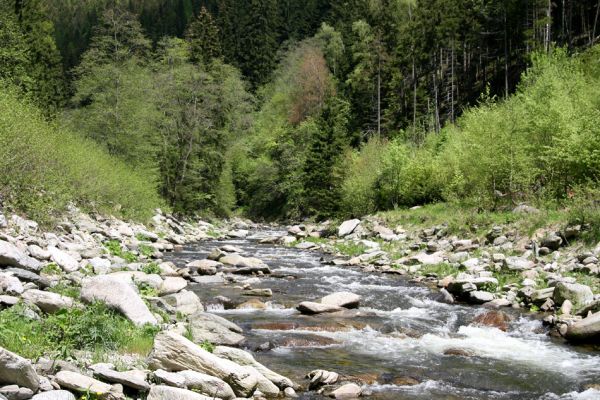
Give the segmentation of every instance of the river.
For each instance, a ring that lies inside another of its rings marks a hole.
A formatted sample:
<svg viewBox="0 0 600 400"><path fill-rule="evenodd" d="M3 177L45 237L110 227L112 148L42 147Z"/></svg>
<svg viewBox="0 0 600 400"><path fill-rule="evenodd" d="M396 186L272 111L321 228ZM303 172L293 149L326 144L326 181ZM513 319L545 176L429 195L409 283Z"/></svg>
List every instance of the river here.
<svg viewBox="0 0 600 400"><path fill-rule="evenodd" d="M193 287L209 311L221 315L244 328L248 349L253 350L257 361L305 386L307 382L303 377L313 369L324 369L360 379L366 398L379 400L432 399L439 400L478 399L552 400L559 399L600 399L600 392L585 389L587 384L600 384L600 353L590 348L574 347L548 336L538 316L512 309L506 311L514 318L507 331L470 324L486 308L437 302L438 295L428 287L411 282L406 277L366 273L357 268L337 267L322 262L325 255L315 252L258 243L258 239L284 232L261 231L244 240L207 241L186 247L183 251L170 255L169 259L181 266L192 260L205 258L215 247L228 244L242 248L245 255L260 258L271 267L273 274L253 283L252 288L271 288L273 292L266 309L234 309L235 305L250 300L236 284L204 284ZM337 291L350 291L362 296L361 308L340 315L303 316L293 308L301 301L317 299ZM325 398L312 392L300 393L300 399L320 399ZM220 295L232 300L224 305Z"/></svg>

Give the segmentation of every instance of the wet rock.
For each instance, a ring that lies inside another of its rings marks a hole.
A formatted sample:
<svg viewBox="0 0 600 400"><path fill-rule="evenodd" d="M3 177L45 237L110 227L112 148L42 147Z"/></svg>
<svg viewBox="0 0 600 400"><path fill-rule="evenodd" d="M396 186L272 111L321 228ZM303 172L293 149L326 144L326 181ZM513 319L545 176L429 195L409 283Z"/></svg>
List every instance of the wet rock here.
<svg viewBox="0 0 600 400"><path fill-rule="evenodd" d="M570 300L575 308L579 308L591 303L594 299L593 293L589 286L575 283L558 282L555 287L554 294L554 301L560 305L566 300Z"/></svg>
<svg viewBox="0 0 600 400"><path fill-rule="evenodd" d="M235 398L235 394L229 385L224 381L218 378L198 372L189 370L176 373L184 378L184 383L187 388L201 393L201 394L225 400L230 400Z"/></svg>
<svg viewBox="0 0 600 400"><path fill-rule="evenodd" d="M62 309L72 308L74 304L73 300L71 297L59 295L60 294L39 290L32 289L25 291L22 295L22 299L27 302L35 305L41 309L44 313L54 313Z"/></svg>
<svg viewBox="0 0 600 400"><path fill-rule="evenodd" d="M160 385L156 385L158 386L153 386L150 390L147 400L210 400L214 400L214 397L208 397L198 393L185 389Z"/></svg>
<svg viewBox="0 0 600 400"><path fill-rule="evenodd" d="M101 301L107 304L108 307L118 310L130 320L137 325L143 325L147 323L156 325L157 321L132 285L118 278L111 275L101 275L85 279L83 282L81 292L81 298L84 302L91 303L95 301Z"/></svg>
<svg viewBox="0 0 600 400"><path fill-rule="evenodd" d="M339 377L339 373L322 370L312 370L307 376L308 379L310 379L309 386L309 390L313 390L325 385L330 385L334 384L338 381Z"/></svg>
<svg viewBox="0 0 600 400"><path fill-rule="evenodd" d="M115 392L111 385L102 382L81 374L69 371L59 371L55 377L55 381L59 384L61 388L64 388L84 394L89 393L93 393L99 398L107 400L122 400L125 398L122 393Z"/></svg>
<svg viewBox="0 0 600 400"><path fill-rule="evenodd" d="M10 266L18 268L22 268L29 271L38 272L42 268L42 264L37 260L28 256L14 245L4 240L0 240L0 266Z"/></svg>
<svg viewBox="0 0 600 400"><path fill-rule="evenodd" d="M276 341L276 345L279 347L295 348L310 347L321 347L335 345L341 343L333 339L322 336L316 335L303 335L300 337L286 337Z"/></svg>
<svg viewBox="0 0 600 400"><path fill-rule="evenodd" d="M151 368L178 371L191 370L218 377L228 383L238 396L247 397L254 391L258 383L256 375L247 367L243 367L208 352L179 334L167 331L163 331L156 336L153 349L149 357L148 363Z"/></svg>
<svg viewBox="0 0 600 400"><path fill-rule="evenodd" d="M199 298L194 292L186 290L182 290L181 292L160 297L167 303L167 304L174 308L175 312L184 315L191 315L200 312L204 311L204 307L201 303Z"/></svg>
<svg viewBox="0 0 600 400"><path fill-rule="evenodd" d="M269 369L255 360L251 354L243 350L224 346L217 346L214 351L215 355L228 359L240 365L250 366L256 369L261 374L276 385L279 388L283 390L288 387L297 387L290 379L275 372Z"/></svg>
<svg viewBox="0 0 600 400"><path fill-rule="evenodd" d="M190 316L190 323L189 327L193 339L196 343L200 343L207 341L213 344L218 345L238 346L244 342L245 338L240 334L244 331L240 327L224 318L213 314L201 312Z"/></svg>
<svg viewBox="0 0 600 400"><path fill-rule="evenodd" d="M342 386L330 393L329 396L335 399L340 399L344 400L349 399L355 399L361 396L363 390L357 384L353 383L349 383Z"/></svg>
<svg viewBox="0 0 600 400"><path fill-rule="evenodd" d="M337 292L326 296L321 299L321 304L338 307L351 308L358 308L361 300L361 296L350 292Z"/></svg>
<svg viewBox="0 0 600 400"><path fill-rule="evenodd" d="M340 237L344 237L349 235L354 232L354 230L358 227L361 222L359 219L354 219L345 221L339 226L338 231L338 236Z"/></svg>
<svg viewBox="0 0 600 400"><path fill-rule="evenodd" d="M50 390L52 391L43 392L33 396L31 400L76 400L76 397L71 392L64 390Z"/></svg>
<svg viewBox="0 0 600 400"><path fill-rule="evenodd" d="M205 275L215 275L218 269L224 265L218 261L208 260L198 260L190 262L186 265L190 270L190 272L194 274Z"/></svg>
<svg viewBox="0 0 600 400"><path fill-rule="evenodd" d="M512 319L509 315L501 311L493 310L492 311L488 311L479 315L474 318L473 323L474 324L486 326L493 327L497 328L503 331L507 331L510 323Z"/></svg>
<svg viewBox="0 0 600 400"><path fill-rule="evenodd" d="M13 384L30 389L34 392L38 390L40 379L33 367L30 361L1 347L0 348L0 384Z"/></svg>
<svg viewBox="0 0 600 400"><path fill-rule="evenodd" d="M341 311L343 310L341 307L313 302L306 301L301 303L297 306L298 311L299 311L303 314L311 315Z"/></svg>
<svg viewBox="0 0 600 400"><path fill-rule="evenodd" d="M597 343L600 339L600 313L596 313L569 326L566 332L565 337L569 340L577 342L582 342Z"/></svg>
<svg viewBox="0 0 600 400"><path fill-rule="evenodd" d="M235 308L240 309L252 309L263 310L267 308L267 305L263 302L257 299L252 299L240 304Z"/></svg>

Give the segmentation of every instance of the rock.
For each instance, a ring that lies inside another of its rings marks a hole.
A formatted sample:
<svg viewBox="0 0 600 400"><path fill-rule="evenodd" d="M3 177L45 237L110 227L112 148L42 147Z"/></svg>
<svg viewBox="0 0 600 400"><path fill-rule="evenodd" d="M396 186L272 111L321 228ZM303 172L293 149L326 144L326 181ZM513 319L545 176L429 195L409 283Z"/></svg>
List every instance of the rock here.
<svg viewBox="0 0 600 400"><path fill-rule="evenodd" d="M162 369L159 369L153 372L153 376L155 381L169 386L181 388L186 388L185 377L177 373L171 372L166 371Z"/></svg>
<svg viewBox="0 0 600 400"><path fill-rule="evenodd" d="M556 304L562 305L565 300L570 300L573 305L576 309L585 306L594 300L594 296L592 291L589 286L575 283L570 283L560 282L556 284L554 292L554 300Z"/></svg>
<svg viewBox="0 0 600 400"><path fill-rule="evenodd" d="M35 283L39 288L45 288L51 286L51 281L47 278L30 271L20 268L16 268L12 267L5 270L6 273L9 273L23 281Z"/></svg>
<svg viewBox="0 0 600 400"><path fill-rule="evenodd" d="M111 270L111 264L110 260L98 257L94 257L88 261L90 265L91 265L93 269L95 274L99 275L103 274L107 274L112 271Z"/></svg>
<svg viewBox="0 0 600 400"><path fill-rule="evenodd" d="M31 400L77 400L75 396L71 392L64 390L53 390L51 391L43 392L33 396Z"/></svg>
<svg viewBox="0 0 600 400"><path fill-rule="evenodd" d="M560 314L567 316L572 314L571 313L573 308L573 305L570 300L564 300L561 307L560 308Z"/></svg>
<svg viewBox="0 0 600 400"><path fill-rule="evenodd" d="M91 303L97 301L105 302L111 308L116 309L137 325L142 325L147 324L157 325L157 321L132 285L124 282L122 279L109 275L101 275L90 278L84 280L82 285L81 294L81 298L84 302Z"/></svg>
<svg viewBox="0 0 600 400"><path fill-rule="evenodd" d="M312 370L307 376L308 379L310 379L309 390L313 390L320 387L320 386L327 385L335 384L338 380L340 375L335 372L332 372L324 370Z"/></svg>
<svg viewBox="0 0 600 400"><path fill-rule="evenodd" d="M261 260L256 258L250 257L244 257L237 254L229 254L219 259L221 263L235 267L238 270L233 272L250 274L260 272L265 273L269 273L271 272L268 266Z"/></svg>
<svg viewBox="0 0 600 400"><path fill-rule="evenodd" d="M349 383L342 386L330 393L329 397L336 399L355 399L361 396L363 390L357 384L353 383Z"/></svg>
<svg viewBox="0 0 600 400"><path fill-rule="evenodd" d="M52 292L31 289L26 291L22 294L22 298L27 302L36 305L45 313L54 313L62 309L72 308L74 304L73 299L70 297L60 295Z"/></svg>
<svg viewBox="0 0 600 400"><path fill-rule="evenodd" d="M287 398L297 398L298 396L293 388L289 387L284 390L284 396Z"/></svg>
<svg viewBox="0 0 600 400"><path fill-rule="evenodd" d="M167 386L157 385L159 386L153 386L150 390L147 400L214 400L214 398L205 396L194 392L189 390Z"/></svg>
<svg viewBox="0 0 600 400"><path fill-rule="evenodd" d="M540 212L539 210L531 206L523 204L518 206L513 209L513 213L522 214L536 214Z"/></svg>
<svg viewBox="0 0 600 400"><path fill-rule="evenodd" d="M565 337L569 340L576 342L582 342L597 343L600 339L600 312L599 312L585 318L568 327Z"/></svg>
<svg viewBox="0 0 600 400"><path fill-rule="evenodd" d="M518 271L529 270L535 266L534 262L521 257L513 256L509 256L504 261L504 267L510 270L514 271Z"/></svg>
<svg viewBox="0 0 600 400"><path fill-rule="evenodd" d="M38 375L35 371L30 361L1 347L0 348L0 383L13 384L33 390L34 392L37 391L40 383L40 379Z"/></svg>
<svg viewBox="0 0 600 400"><path fill-rule="evenodd" d="M464 357L470 357L474 356L474 353L468 350L455 348L451 348L444 350L443 354L446 355Z"/></svg>
<svg viewBox="0 0 600 400"><path fill-rule="evenodd" d="M436 265L440 264L444 262L443 252L438 252L430 254L424 253L419 253L409 258L409 264L415 265L417 264L426 265Z"/></svg>
<svg viewBox="0 0 600 400"><path fill-rule="evenodd" d="M195 371L187 370L185 371L178 372L178 375L183 376L185 385L189 389L198 391L203 394L212 397L226 400L235 399L235 394L229 385L221 379Z"/></svg>
<svg viewBox="0 0 600 400"><path fill-rule="evenodd" d="M48 250L51 256L51 260L59 266L66 272L73 272L79 269L79 265L78 261L69 254L53 246L49 246Z"/></svg>
<svg viewBox="0 0 600 400"><path fill-rule="evenodd" d="M187 268L189 268L191 273L195 273L201 275L215 275L218 269L224 265L218 261L208 260L196 260L191 262L186 265Z"/></svg>
<svg viewBox="0 0 600 400"><path fill-rule="evenodd" d="M354 230L358 227L361 222L359 219L354 219L345 221L339 226L338 231L338 236L340 237L344 237L354 232Z"/></svg>
<svg viewBox="0 0 600 400"><path fill-rule="evenodd" d="M337 306L305 301L299 304L296 308L303 314L312 315L324 313L329 313L333 312L342 311L343 309Z"/></svg>
<svg viewBox="0 0 600 400"><path fill-rule="evenodd" d="M200 301L199 297L195 293L191 291L186 290L182 290L181 292L164 296L161 297L165 302L174 308L176 313L180 313L183 315L190 315L194 314L198 312L203 312L204 308Z"/></svg>
<svg viewBox="0 0 600 400"><path fill-rule="evenodd" d="M238 396L247 397L253 393L258 383L256 375L247 367L242 367L229 360L222 359L208 352L179 334L167 331L162 331L155 337L154 346L148 361L149 366L156 369L160 368L173 371L191 370L218 377L228 383Z"/></svg>
<svg viewBox="0 0 600 400"><path fill-rule="evenodd" d="M501 311L491 310L493 311L488 311L475 317L473 321L474 324L492 327L494 327L506 332L509 328L509 324L511 321L511 317L507 314Z"/></svg>
<svg viewBox="0 0 600 400"><path fill-rule="evenodd" d="M30 399L34 394L32 390L28 388L20 387L17 385L10 385L8 386L0 387L0 396L4 396L8 400L23 400Z"/></svg>
<svg viewBox="0 0 600 400"><path fill-rule="evenodd" d="M69 371L61 371L56 374L55 379L56 383L58 383L61 388L65 388L84 394L89 393L93 393L101 399L112 400L119 400L124 399L123 395L114 391L112 386L81 374Z"/></svg>
<svg viewBox="0 0 600 400"><path fill-rule="evenodd" d="M227 233L227 235L228 237L241 239L245 238L249 235L249 231L244 229L240 229L240 230L231 231Z"/></svg>
<svg viewBox="0 0 600 400"><path fill-rule="evenodd" d="M483 291L472 291L471 293L470 291L468 298L471 303L480 304L482 304L494 300L494 295L491 293Z"/></svg>
<svg viewBox="0 0 600 400"><path fill-rule="evenodd" d="M18 268L22 268L29 271L38 272L42 268L42 264L37 260L28 256L12 244L6 241L0 239L0 266L10 266Z"/></svg>
<svg viewBox="0 0 600 400"><path fill-rule="evenodd" d="M240 334L244 331L240 327L224 318L213 314L201 312L190 316L190 322L189 327L193 339L196 343L200 343L207 341L213 344L218 345L238 346L245 341L245 337Z"/></svg>
<svg viewBox="0 0 600 400"><path fill-rule="evenodd" d="M140 391L146 392L150 389L150 385L146 381L147 376L146 372L138 370L127 371L121 372L113 370L103 366L93 368L94 375L106 382L122 384L124 386Z"/></svg>
<svg viewBox="0 0 600 400"><path fill-rule="evenodd" d="M256 369L261 374L276 385L279 389L283 390L288 387L294 387L296 386L290 379L275 372L269 369L255 360L251 354L243 350L224 346L217 346L214 351L214 354L224 358L226 358L240 365L250 366Z"/></svg>
<svg viewBox="0 0 600 400"><path fill-rule="evenodd" d="M51 255L50 254L47 250L42 249L40 246L34 244L27 247L27 251L29 252L30 256L38 260L49 260Z"/></svg>
<svg viewBox="0 0 600 400"><path fill-rule="evenodd" d="M248 309L263 310L267 309L267 305L263 302L258 299L251 299L247 301L236 306L236 309Z"/></svg>
<svg viewBox="0 0 600 400"><path fill-rule="evenodd" d="M321 300L321 304L338 307L351 308L358 308L361 300L361 296L350 292L337 292L324 297Z"/></svg>
<svg viewBox="0 0 600 400"><path fill-rule="evenodd" d="M245 290L242 294L245 296L267 297L272 297L273 293L271 289L267 288L259 288L255 289L249 289Z"/></svg>
<svg viewBox="0 0 600 400"><path fill-rule="evenodd" d="M5 293L15 295L19 295L23 293L25 289L21 281L10 273L0 273L0 293Z"/></svg>
<svg viewBox="0 0 600 400"><path fill-rule="evenodd" d="M563 242L562 238L556 234L550 234L541 241L541 247L545 247L549 249L554 251L558 250Z"/></svg>
<svg viewBox="0 0 600 400"><path fill-rule="evenodd" d="M12 306L18 303L19 302L19 298L14 296L4 295L0 295L0 307L3 306Z"/></svg>
<svg viewBox="0 0 600 400"><path fill-rule="evenodd" d="M550 287L548 288L540 289L533 292L533 293L530 297L531 302L535 304L542 304L546 302L546 300L552 298L554 293L554 287Z"/></svg>
<svg viewBox="0 0 600 400"><path fill-rule="evenodd" d="M172 294L179 292L187 287L188 283L184 278L178 277L165 277L159 289L159 295L162 296Z"/></svg>

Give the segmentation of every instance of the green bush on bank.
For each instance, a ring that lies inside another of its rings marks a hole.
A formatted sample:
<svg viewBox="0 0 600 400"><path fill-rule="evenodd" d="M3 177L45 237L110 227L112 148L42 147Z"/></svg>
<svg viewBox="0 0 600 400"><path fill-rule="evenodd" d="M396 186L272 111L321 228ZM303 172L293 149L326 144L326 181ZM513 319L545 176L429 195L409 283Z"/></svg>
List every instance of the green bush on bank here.
<svg viewBox="0 0 600 400"><path fill-rule="evenodd" d="M550 54L534 56L532 66L524 76L516 94L502 101L484 95L478 106L466 111L456 124L447 126L441 133L431 133L421 146L410 145L399 138L386 142L372 138L368 143L345 159L342 202L346 214L359 215L400 207L407 207L439 201L458 201L484 209L496 209L509 208L521 202L554 202L568 206L591 198L587 188L597 187L600 174L600 93L597 89L600 85L600 45L571 58L563 49L555 49ZM593 219L597 213L586 216Z"/></svg>
<svg viewBox="0 0 600 400"><path fill-rule="evenodd" d="M48 222L65 210L70 201L88 211L96 211L114 214L127 218L142 219L149 217L152 210L162 204L150 175L143 172L134 171L123 163L110 156L98 145L71 132L60 130L52 123L47 122L39 110L21 99L18 91L0 83L0 193L4 205L41 222Z"/></svg>

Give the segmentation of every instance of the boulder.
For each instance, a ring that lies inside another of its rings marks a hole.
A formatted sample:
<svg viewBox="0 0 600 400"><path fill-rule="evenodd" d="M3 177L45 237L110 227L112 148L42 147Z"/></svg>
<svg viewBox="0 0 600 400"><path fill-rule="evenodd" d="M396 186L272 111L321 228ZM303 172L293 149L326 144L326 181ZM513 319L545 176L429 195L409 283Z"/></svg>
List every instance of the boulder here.
<svg viewBox="0 0 600 400"><path fill-rule="evenodd" d="M570 300L573 305L576 309L583 307L590 303L595 299L592 291L589 286L573 283L560 282L556 284L554 292L554 300L556 304L561 305L566 300Z"/></svg>
<svg viewBox="0 0 600 400"><path fill-rule="evenodd" d="M130 284L125 282L121 279L108 275L101 275L90 278L84 280L82 285L81 294L81 299L85 302L91 303L97 301L101 301L107 304L111 308L116 309L137 325L142 325L147 324L157 325L157 320L140 297L132 283Z"/></svg>
<svg viewBox="0 0 600 400"><path fill-rule="evenodd" d="M38 390L40 382L40 378L34 369L30 361L1 347L0 348L0 384L13 384L30 389L34 392Z"/></svg>
<svg viewBox="0 0 600 400"><path fill-rule="evenodd" d="M309 386L309 390L313 390L318 388L321 386L335 384L338 380L340 375L335 372L332 372L324 370L312 370L307 376L308 379L310 379Z"/></svg>
<svg viewBox="0 0 600 400"><path fill-rule="evenodd" d="M335 399L341 399L345 400L350 399L355 399L361 396L363 390L357 384L353 383L349 383L342 386L330 393L329 396Z"/></svg>
<svg viewBox="0 0 600 400"><path fill-rule="evenodd" d="M0 293L5 293L13 295L19 295L23 293L25 289L21 281L11 273L0 273Z"/></svg>
<svg viewBox="0 0 600 400"><path fill-rule="evenodd" d="M95 376L104 381L112 383L117 383L136 390L146 392L150 389L150 385L146 381L147 376L146 372L139 370L124 371L122 372L114 370L104 366L100 366L96 367L92 367Z"/></svg>
<svg viewBox="0 0 600 400"><path fill-rule="evenodd" d="M34 244L28 246L27 249L31 257L32 257L38 260L49 260L51 255L50 254L47 250L42 249L40 246Z"/></svg>
<svg viewBox="0 0 600 400"><path fill-rule="evenodd" d="M298 311L299 311L303 314L311 315L341 311L344 309L337 306L306 301L301 303L297 307Z"/></svg>
<svg viewBox="0 0 600 400"><path fill-rule="evenodd" d="M62 309L72 308L74 304L73 298L67 296L63 296L59 294L46 291L43 291L32 289L26 291L22 294L22 298L27 302L37 306L46 313L54 313Z"/></svg>
<svg viewBox="0 0 600 400"><path fill-rule="evenodd" d="M190 270L191 273L196 273L200 275L215 275L218 269L224 265L217 261L211 260L205 259L207 260L196 260L191 262L186 265Z"/></svg>
<svg viewBox="0 0 600 400"><path fill-rule="evenodd" d="M522 271L531 269L535 266L535 262L519 257L515 256L511 256L505 258L503 262L504 267L510 270L515 271Z"/></svg>
<svg viewBox="0 0 600 400"><path fill-rule="evenodd" d="M489 302L495 299L494 294L484 291L471 291L473 292L469 292L468 298L469 302L476 304L481 304Z"/></svg>
<svg viewBox="0 0 600 400"><path fill-rule="evenodd" d="M32 390L28 388L20 387L17 385L7 385L9 386L0 387L0 396L4 396L8 400L23 400L30 399L34 394Z"/></svg>
<svg viewBox="0 0 600 400"><path fill-rule="evenodd" d="M173 294L179 292L187 287L188 283L184 278L178 277L165 277L159 289L159 295L164 296L162 295L166 295Z"/></svg>
<svg viewBox="0 0 600 400"><path fill-rule="evenodd" d="M53 246L49 246L48 250L51 256L51 260L59 266L66 272L73 272L79 269L79 264L77 260L69 254Z"/></svg>
<svg viewBox="0 0 600 400"><path fill-rule="evenodd" d="M78 400L71 392L64 390L53 390L51 391L43 392L33 396L31 400Z"/></svg>
<svg viewBox="0 0 600 400"><path fill-rule="evenodd" d="M235 399L235 394L229 385L224 381L218 378L198 372L189 370L184 371L178 372L178 375L182 376L186 387L191 390L197 391L208 396L225 400Z"/></svg>
<svg viewBox="0 0 600 400"><path fill-rule="evenodd" d="M494 327L499 329L503 331L507 331L509 327L509 324L512 320L510 316L502 311L492 310L480 314L474 318L473 323L479 325Z"/></svg>
<svg viewBox="0 0 600 400"><path fill-rule="evenodd" d="M235 273L243 273L248 274L261 272L264 273L270 273L269 267L261 260L257 258L240 256L239 254L229 254L219 259L221 263L235 267L237 270L232 271Z"/></svg>
<svg viewBox="0 0 600 400"><path fill-rule="evenodd" d="M5 272L9 273L23 281L35 283L39 288L45 288L51 286L51 281L47 278L33 272L20 268L11 267L6 269Z"/></svg>
<svg viewBox="0 0 600 400"><path fill-rule="evenodd" d="M200 343L207 341L213 344L218 345L238 346L245 341L245 337L240 334L244 331L239 326L219 316L208 313L201 312L190 316L190 323L189 327L193 339L196 343Z"/></svg>
<svg viewBox="0 0 600 400"><path fill-rule="evenodd" d="M199 297L195 293L191 291L186 290L182 290L181 292L164 296L161 297L165 302L174 308L176 313L180 313L183 315L190 315L194 314L198 312L203 312L204 308L200 301Z"/></svg>
<svg viewBox="0 0 600 400"><path fill-rule="evenodd" d="M159 369L153 372L154 381L171 386L185 389L186 385L185 378L177 373L171 372L166 371L162 369Z"/></svg>
<svg viewBox="0 0 600 400"><path fill-rule="evenodd" d="M95 274L99 275L102 274L106 274L110 272L111 270L111 264L110 260L103 258L98 257L94 257L88 261L90 265L91 265L93 269Z"/></svg>
<svg viewBox="0 0 600 400"><path fill-rule="evenodd" d="M28 256L14 245L6 241L0 239L0 266L10 266L18 268L22 268L29 271L38 272L42 268L42 264L37 260Z"/></svg>
<svg viewBox="0 0 600 400"><path fill-rule="evenodd" d="M583 319L568 327L565 337L569 340L576 342L581 342L598 343L600 340L600 311Z"/></svg>
<svg viewBox="0 0 600 400"><path fill-rule="evenodd" d="M157 369L161 368L166 370L177 371L191 370L217 377L227 382L239 397L249 397L254 391L258 383L255 373L247 367L243 367L208 352L184 337L174 332L164 331L155 336L154 347L149 357L148 363L151 368Z"/></svg>
<svg viewBox="0 0 600 400"><path fill-rule="evenodd" d="M354 231L358 226L361 222L359 219L354 219L345 221L339 226L338 231L338 236L340 237L344 237L354 232Z"/></svg>
<svg viewBox="0 0 600 400"><path fill-rule="evenodd" d="M339 307L350 308L358 308L361 300L361 296L350 292L337 292L326 296L321 299L321 303L327 305Z"/></svg>
<svg viewBox="0 0 600 400"><path fill-rule="evenodd" d="M541 242L541 247L545 247L549 249L554 251L558 250L563 242L562 238L556 234L551 234L544 238Z"/></svg>
<svg viewBox="0 0 600 400"><path fill-rule="evenodd" d="M214 400L214 397L208 397L198 393L185 389L172 387L168 386L159 385L157 386L153 386L150 390L147 400Z"/></svg>
<svg viewBox="0 0 600 400"><path fill-rule="evenodd" d="M440 264L444 262L443 252L438 252L430 254L424 253L419 253L409 258L408 263L414 265L418 264L425 265L436 265Z"/></svg>
<svg viewBox="0 0 600 400"><path fill-rule="evenodd" d="M123 394L114 391L112 386L110 385L84 375L75 372L67 371L59 371L55 377L55 381L60 387L84 394L89 393L93 393L101 399L110 400L120 400L124 399Z"/></svg>
<svg viewBox="0 0 600 400"><path fill-rule="evenodd" d="M214 354L224 358L226 358L240 365L250 366L256 369L261 374L276 385L279 389L283 390L288 387L296 387L293 381L288 378L277 373L269 369L255 360L255 358L249 353L240 349L223 346L217 346L214 351Z"/></svg>

